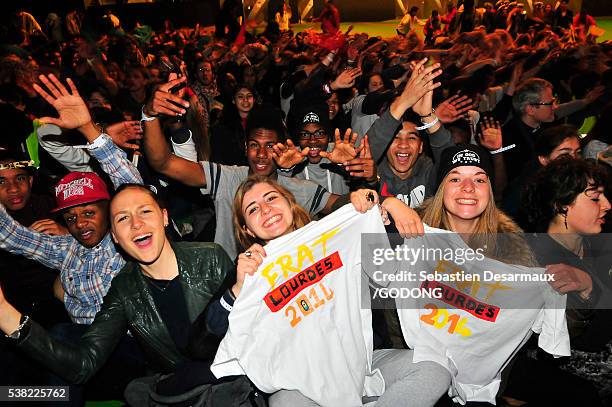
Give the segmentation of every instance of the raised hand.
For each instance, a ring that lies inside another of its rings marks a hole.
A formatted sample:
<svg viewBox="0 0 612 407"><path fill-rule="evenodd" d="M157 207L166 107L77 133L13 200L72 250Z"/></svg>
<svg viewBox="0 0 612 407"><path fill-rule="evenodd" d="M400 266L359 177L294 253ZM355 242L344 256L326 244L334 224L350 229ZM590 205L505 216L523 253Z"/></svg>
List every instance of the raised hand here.
<svg viewBox="0 0 612 407"><path fill-rule="evenodd" d="M586 94L584 99L588 104L592 103L604 94L606 89L604 85L598 85L592 89Z"/></svg>
<svg viewBox="0 0 612 407"><path fill-rule="evenodd" d="M492 151L501 148L503 143L502 136L501 124L492 117L486 116L482 118L482 119L479 125L480 127L478 135L479 135L479 141L482 146L488 150Z"/></svg>
<svg viewBox="0 0 612 407"><path fill-rule="evenodd" d="M364 178L366 182L374 182L377 177L376 165L372 157L367 134L363 139L362 144L363 148L360 152L358 157L343 163L345 169L351 177L355 177Z"/></svg>
<svg viewBox="0 0 612 407"><path fill-rule="evenodd" d="M357 157L364 146L356 147L358 135L357 133L352 133L352 129L348 128L345 133L344 138L341 138L339 129L336 129L334 137L335 141L334 147L331 152L321 151L320 156L328 159L332 162L338 164L342 164Z"/></svg>
<svg viewBox="0 0 612 407"><path fill-rule="evenodd" d="M139 121L123 121L108 126L105 130L106 132L111 138L116 145L123 148L137 150L140 146L131 142L135 140L141 140L143 131Z"/></svg>
<svg viewBox="0 0 612 407"><path fill-rule="evenodd" d="M171 116L178 116L186 113L186 109L189 108L189 102L185 101L182 97L184 93L184 88L179 90L176 94L171 93L172 89L186 81L186 77L185 76L178 78L176 73L170 73L168 82L163 84L159 85L147 103L144 108L144 113L148 116L166 115Z"/></svg>
<svg viewBox="0 0 612 407"><path fill-rule="evenodd" d="M513 68L511 78L506 89L506 93L511 96L513 96L517 85L519 84L524 71L524 60L515 64Z"/></svg>
<svg viewBox="0 0 612 407"><path fill-rule="evenodd" d="M350 88L354 85L356 80L362 73L360 68L354 68L348 69L340 73L332 83L331 86L333 90L340 89Z"/></svg>
<svg viewBox="0 0 612 407"><path fill-rule="evenodd" d="M53 236L69 235L69 231L65 227L51 219L43 219L37 221L30 225L30 229L32 229L38 232Z"/></svg>
<svg viewBox="0 0 612 407"><path fill-rule="evenodd" d="M455 94L438 105L435 109L436 115L443 124L451 123L463 117L466 112L474 106L472 99L465 95Z"/></svg>
<svg viewBox="0 0 612 407"><path fill-rule="evenodd" d="M391 113L396 118L401 117L408 108L415 107L415 104L429 92L440 86L440 82L434 82L434 79L442 73L442 70L438 69L440 66L439 62L428 67L423 67L427 60L426 58L416 63L411 75L402 93L394 102L391 107ZM427 114L431 113L431 105L428 112L422 113L416 111L418 110L427 109L422 102L415 111L418 114Z"/></svg>
<svg viewBox="0 0 612 407"><path fill-rule="evenodd" d="M281 168L288 169L302 162L309 153L310 147L307 147L300 151L293 143L289 138L286 143L287 144L278 143L272 147L273 153L273 158L277 164Z"/></svg>
<svg viewBox="0 0 612 407"><path fill-rule="evenodd" d="M60 116L59 118L45 117L40 118L41 122L56 125L64 129L78 129L92 122L88 109L85 103L79 94L77 89L72 80L68 77L66 81L70 89L70 93L66 88L53 74L47 76L41 75L38 77L50 93L37 84L33 85L34 90L46 101L54 107Z"/></svg>

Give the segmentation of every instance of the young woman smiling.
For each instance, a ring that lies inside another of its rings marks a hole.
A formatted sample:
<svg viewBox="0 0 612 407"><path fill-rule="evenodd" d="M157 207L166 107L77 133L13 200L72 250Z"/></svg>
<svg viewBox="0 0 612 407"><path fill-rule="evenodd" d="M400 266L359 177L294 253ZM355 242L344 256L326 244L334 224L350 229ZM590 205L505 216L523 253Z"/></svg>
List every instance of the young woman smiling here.
<svg viewBox="0 0 612 407"><path fill-rule="evenodd" d="M190 327L221 286L227 274L235 271L232 262L221 247L212 243L171 243L166 236L164 228L168 223L168 214L160 205L155 194L143 185L127 184L119 188L110 203L110 218L113 238L133 261L127 264L114 280L95 319L77 346L71 346L51 338L40 325L23 316L6 301L0 288L0 329L14 340L16 345L36 360L67 380L77 383L87 382L106 361L128 328L143 349L150 366L158 372L173 372L180 363L189 359L188 348Z"/></svg>
<svg viewBox="0 0 612 407"><path fill-rule="evenodd" d="M268 178L255 175L243 182L236 193L233 211L233 221L238 242L244 248L249 248L238 256L237 267L238 281L243 281L246 274L253 275L266 257L265 244L274 239L292 232L308 224L310 220L308 213L297 204L291 193ZM433 406L447 389L450 383L450 376L447 370L434 362L413 363L412 351L403 349L384 349L375 351L372 360L372 368L379 368L385 380L386 391L375 404L379 407L404 405L408 399L411 406ZM387 198L382 204L384 219L387 208L396 221L399 231L407 235L422 233L422 225L413 211L395 198ZM273 394L269 400L270 406L317 406L314 402L295 390L282 390ZM351 193L351 202L357 211L364 212L377 203L378 199L375 192L370 190L359 190ZM235 296L239 294L241 287L241 282L232 289Z"/></svg>

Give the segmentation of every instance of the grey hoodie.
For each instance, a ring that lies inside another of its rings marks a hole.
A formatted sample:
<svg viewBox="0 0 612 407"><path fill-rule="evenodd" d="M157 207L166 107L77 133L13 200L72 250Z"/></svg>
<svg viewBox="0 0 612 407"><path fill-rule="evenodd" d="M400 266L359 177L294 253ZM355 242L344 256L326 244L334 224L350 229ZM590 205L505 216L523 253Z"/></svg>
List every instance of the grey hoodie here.
<svg viewBox="0 0 612 407"><path fill-rule="evenodd" d="M415 163L411 175L408 179L402 180L396 175L392 171L385 155L387 148L392 141L401 122L392 116L388 108L372 125L368 132L372 156L378 164L378 173L381 178L379 192L381 196L394 196L413 208L421 205L425 198L435 194L435 183L437 166L442 150L455 145L452 141L450 132L442 125L436 133L428 134L434 160L422 153Z"/></svg>

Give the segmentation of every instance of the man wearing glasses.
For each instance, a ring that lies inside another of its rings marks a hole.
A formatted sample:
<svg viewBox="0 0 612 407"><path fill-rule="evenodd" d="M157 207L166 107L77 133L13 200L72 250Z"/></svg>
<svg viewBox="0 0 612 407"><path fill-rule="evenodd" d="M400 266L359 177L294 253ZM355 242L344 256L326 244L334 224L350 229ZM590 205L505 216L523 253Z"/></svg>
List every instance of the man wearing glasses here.
<svg viewBox="0 0 612 407"><path fill-rule="evenodd" d="M596 87L586 94L584 99L577 100L563 104L558 104L554 92L553 85L544 79L532 78L521 83L517 88L512 101L514 109L514 118L504 125L502 129L504 162L505 163L507 180L509 181L520 175L524 164L530 160L535 159L535 141L540 131L550 123L583 109L602 95L602 87Z"/></svg>
<svg viewBox="0 0 612 407"><path fill-rule="evenodd" d="M302 152L307 151L306 159L295 167L292 172L294 177L310 180L324 187L331 193L342 195L349 193L349 178L347 173L340 167L321 155L333 150L335 144L329 142L329 107L325 104L299 106L291 110L291 131L293 138L299 145Z"/></svg>

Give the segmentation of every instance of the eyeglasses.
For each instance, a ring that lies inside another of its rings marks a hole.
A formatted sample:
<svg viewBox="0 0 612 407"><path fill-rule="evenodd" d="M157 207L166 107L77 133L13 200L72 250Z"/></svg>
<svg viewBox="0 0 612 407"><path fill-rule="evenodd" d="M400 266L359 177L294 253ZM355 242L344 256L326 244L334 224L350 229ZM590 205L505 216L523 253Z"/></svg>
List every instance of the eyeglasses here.
<svg viewBox="0 0 612 407"><path fill-rule="evenodd" d="M551 106L557 103L557 98L552 98L554 99L550 102L545 102L547 103L542 102L534 103L530 103L530 105L537 106Z"/></svg>
<svg viewBox="0 0 612 407"><path fill-rule="evenodd" d="M316 140L328 139L327 133L325 130L318 130L314 132L303 131L299 133L299 136L300 140L309 140L313 137L313 135Z"/></svg>

